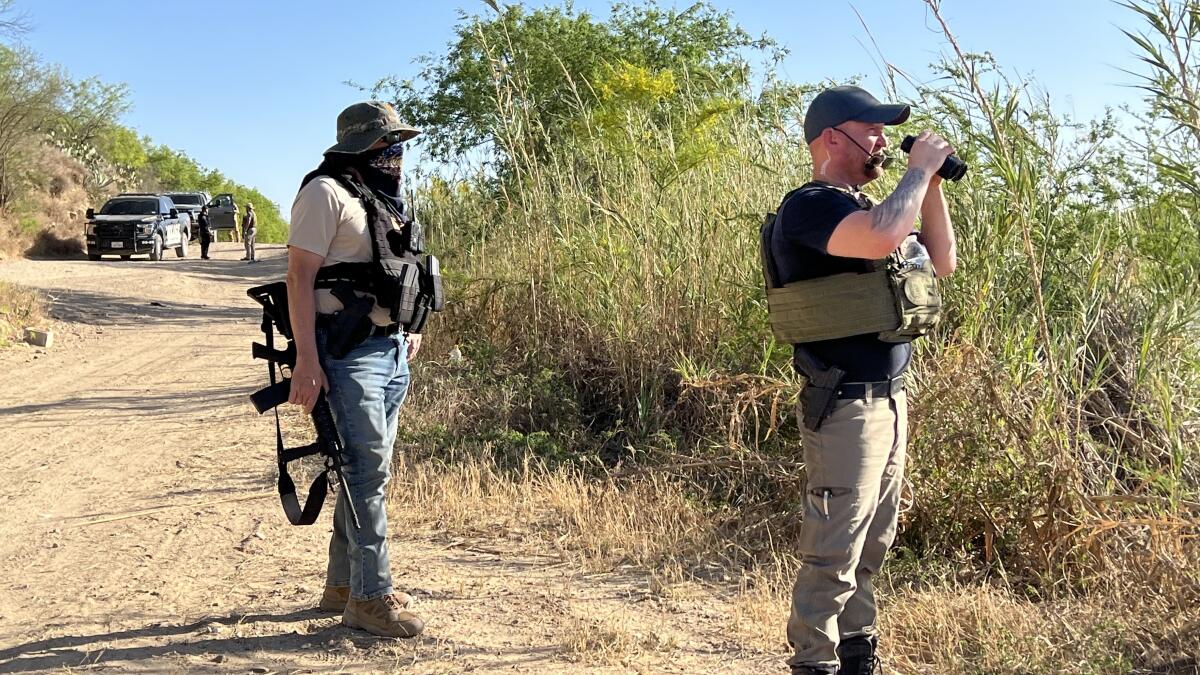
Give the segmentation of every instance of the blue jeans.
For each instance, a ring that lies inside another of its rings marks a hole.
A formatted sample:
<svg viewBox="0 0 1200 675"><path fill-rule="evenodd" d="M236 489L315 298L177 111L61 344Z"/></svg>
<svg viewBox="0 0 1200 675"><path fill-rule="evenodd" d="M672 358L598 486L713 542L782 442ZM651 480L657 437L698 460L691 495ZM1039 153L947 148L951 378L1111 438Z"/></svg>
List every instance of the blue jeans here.
<svg viewBox="0 0 1200 675"><path fill-rule="evenodd" d="M340 360L329 357L325 347L328 333L318 326L316 339L321 365L329 384L328 398L338 431L343 442L343 470L350 494L338 493L334 513L334 529L329 546L327 585L349 586L351 597L357 600L373 599L393 592L387 544L386 485L390 481L392 453L397 431L398 413L410 382L406 340L403 333L388 337L369 337ZM355 529L346 501L352 500L361 526Z"/></svg>

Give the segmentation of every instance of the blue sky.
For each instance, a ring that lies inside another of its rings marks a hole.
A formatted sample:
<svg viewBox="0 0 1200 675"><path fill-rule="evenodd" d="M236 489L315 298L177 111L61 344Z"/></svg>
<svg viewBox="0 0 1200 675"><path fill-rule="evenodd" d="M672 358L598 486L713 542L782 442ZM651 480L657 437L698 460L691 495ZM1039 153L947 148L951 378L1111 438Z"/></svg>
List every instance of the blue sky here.
<svg viewBox="0 0 1200 675"><path fill-rule="evenodd" d="M92 76L129 85L132 107L124 123L243 183L257 187L281 206L285 219L299 179L319 161L320 152L333 143L335 115L363 95L343 82L371 83L384 75L415 76L414 57L444 48L461 11L490 12L482 1L413 2L409 0L356 0L345 4L312 0L207 1L163 0L17 0L16 9L27 14L33 28L21 40L46 60L61 65L76 79ZM965 51L990 51L1008 71L1037 79L1060 111L1085 119L1101 115L1105 106L1140 102L1132 77L1119 69L1138 69L1131 45L1117 27L1139 27L1131 12L1108 0L943 0L942 11ZM854 10L862 14L886 59L922 80L930 79L928 65L950 49L921 0L711 0L753 34L767 33L791 51L780 72L789 79L802 82L863 77L866 88L881 91L875 52ZM611 2L581 0L574 7L607 17ZM661 5L689 7L693 0L661 0ZM529 6L559 3L530 1Z"/></svg>

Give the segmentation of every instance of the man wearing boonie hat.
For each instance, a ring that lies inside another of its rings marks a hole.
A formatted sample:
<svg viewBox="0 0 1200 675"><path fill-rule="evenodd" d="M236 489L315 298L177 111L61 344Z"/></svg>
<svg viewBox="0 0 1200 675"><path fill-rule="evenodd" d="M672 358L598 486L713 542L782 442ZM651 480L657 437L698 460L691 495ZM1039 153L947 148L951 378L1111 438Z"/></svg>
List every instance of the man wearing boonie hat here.
<svg viewBox="0 0 1200 675"><path fill-rule="evenodd" d="M796 366L808 380L799 411L807 482L803 499L803 520L798 549L803 563L794 588L787 634L793 653L788 661L794 675L874 674L883 671L878 658L877 608L871 583L896 535L907 435L907 403L902 379L912 354L911 337L890 335L876 327L836 326L837 315L828 320L831 339L793 340ZM885 268L897 251L918 250L927 279L952 273L956 263L954 234L937 171L953 149L942 137L925 130L911 148L907 169L893 192L877 204L860 189L881 176L890 162L885 127L907 121L909 105L882 103L858 86L837 86L820 92L810 103L803 126L813 165L812 181L784 196L770 233L764 230L763 247L773 261L771 288L818 288L804 281L845 284ZM859 316L847 306L826 313ZM913 231L918 215L922 223L919 232ZM893 301L888 290L884 309Z"/></svg>
<svg viewBox="0 0 1200 675"><path fill-rule="evenodd" d="M401 122L391 104L369 101L348 106L337 118L336 144L326 150L320 168L306 176L292 206L287 281L289 310L296 351L289 401L310 412L324 389L344 445L343 470L349 490L338 492L328 556L326 586L318 607L326 611L341 611L346 625L386 637L412 637L422 633L424 621L408 609L414 599L393 587L388 551L385 489L389 479L399 411L409 384L409 364L421 346L421 334L407 334L385 307L375 304L364 317L362 334L343 355L330 346L339 338L330 319L346 308L327 288L315 288L323 270L342 263L379 262L373 250L374 217L393 218L386 223L400 222L403 144L421 132ZM346 501L351 500L361 526L354 526ZM354 289L360 299L369 296Z"/></svg>

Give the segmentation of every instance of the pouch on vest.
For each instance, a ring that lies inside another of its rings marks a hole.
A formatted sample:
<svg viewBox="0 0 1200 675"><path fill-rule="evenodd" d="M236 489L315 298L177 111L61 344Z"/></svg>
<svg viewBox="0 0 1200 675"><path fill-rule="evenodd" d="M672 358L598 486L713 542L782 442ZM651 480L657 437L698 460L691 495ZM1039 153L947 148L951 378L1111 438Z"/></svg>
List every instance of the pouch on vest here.
<svg viewBox="0 0 1200 675"><path fill-rule="evenodd" d="M889 272L888 276L899 324L894 329L880 333L879 339L889 342L907 342L927 334L940 319L942 303L932 263L924 246L917 240L915 235L910 235L898 251L888 260Z"/></svg>
<svg viewBox="0 0 1200 675"><path fill-rule="evenodd" d="M417 298L420 292L420 270L414 259L384 258L375 263L374 269L373 292L379 305L387 310L391 321L402 324L410 330L417 303Z"/></svg>

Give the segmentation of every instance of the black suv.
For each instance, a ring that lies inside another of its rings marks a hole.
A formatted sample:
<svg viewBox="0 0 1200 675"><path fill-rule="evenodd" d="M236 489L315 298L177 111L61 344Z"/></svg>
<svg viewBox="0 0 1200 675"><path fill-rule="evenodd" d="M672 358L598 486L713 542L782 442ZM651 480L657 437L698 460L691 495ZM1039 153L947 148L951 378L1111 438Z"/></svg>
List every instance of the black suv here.
<svg viewBox="0 0 1200 675"><path fill-rule="evenodd" d="M86 212L87 223L84 229L89 260L99 260L103 254L118 255L124 260L135 254L149 254L151 260L161 260L166 248L173 247L178 257L182 258L187 255L189 239L190 219L181 217L170 198L162 195L126 193L108 200L98 212L90 208Z"/></svg>

